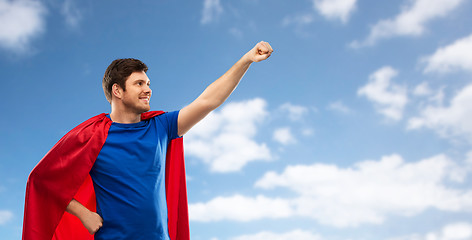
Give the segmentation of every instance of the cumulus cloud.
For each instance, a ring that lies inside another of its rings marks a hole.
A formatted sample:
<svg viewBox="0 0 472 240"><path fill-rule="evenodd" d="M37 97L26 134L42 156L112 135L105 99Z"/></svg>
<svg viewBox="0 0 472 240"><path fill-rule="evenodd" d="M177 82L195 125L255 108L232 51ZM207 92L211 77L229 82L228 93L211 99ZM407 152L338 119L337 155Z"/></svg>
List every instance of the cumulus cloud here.
<svg viewBox="0 0 472 240"><path fill-rule="evenodd" d="M257 98L251 100L239 102L234 102L226 104L220 111L215 111L210 114L193 128L185 137L186 149L187 154L201 159L210 166L211 171L220 172L227 172L238 171L251 161L258 161L262 160L267 161L272 159L271 152L265 143L258 143L254 138L257 133L259 125L263 124L268 115L266 108L266 102L262 99Z"/></svg>
<svg viewBox="0 0 472 240"><path fill-rule="evenodd" d="M300 240L321 240L323 239L320 235L311 233L311 232L298 229L290 232L284 233L278 233L265 231L258 233L250 235L244 235L232 238L230 239L233 240L269 240L267 239L274 240L291 240L295 239Z"/></svg>
<svg viewBox="0 0 472 240"><path fill-rule="evenodd" d="M61 14L63 15L65 19L67 24L71 27L78 27L79 24L82 18L82 14L80 10L78 9L73 0L65 0L62 5L61 10Z"/></svg>
<svg viewBox="0 0 472 240"><path fill-rule="evenodd" d="M238 28L232 27L234 28L231 28L228 30L231 35L239 39L241 39L243 36L244 35L242 31Z"/></svg>
<svg viewBox="0 0 472 240"><path fill-rule="evenodd" d="M303 106L291 104L292 103L285 103L280 106L280 110L283 112L287 112L288 114L289 119L293 121L297 121L303 119L304 116L309 112L308 108Z"/></svg>
<svg viewBox="0 0 472 240"><path fill-rule="evenodd" d="M313 0L314 7L319 13L328 19L333 20L339 20L344 23L348 21L350 16L356 8L356 0Z"/></svg>
<svg viewBox="0 0 472 240"><path fill-rule="evenodd" d="M467 222L459 222L455 223L449 224L443 227L440 231L430 232L424 235L420 234L416 234L388 239L389 240L468 240L472 239L472 224Z"/></svg>
<svg viewBox="0 0 472 240"><path fill-rule="evenodd" d="M351 109L346 106L341 100L333 102L328 105L328 109L333 111L345 114L347 114L351 112Z"/></svg>
<svg viewBox="0 0 472 240"><path fill-rule="evenodd" d="M305 136L312 136L314 134L314 130L311 128L304 128L303 130L302 128L301 134Z"/></svg>
<svg viewBox="0 0 472 240"><path fill-rule="evenodd" d="M202 13L201 24L207 24L211 22L216 20L223 12L223 8L219 0L204 0Z"/></svg>
<svg viewBox="0 0 472 240"><path fill-rule="evenodd" d="M431 95L432 91L430 88L429 84L426 82L422 82L414 88L413 93L414 95L419 96L426 96Z"/></svg>
<svg viewBox="0 0 472 240"><path fill-rule="evenodd" d="M403 160L401 156L395 154L382 157L379 161L372 160L360 162L349 168L340 168L334 165L321 164L288 166L282 173L269 172L256 182L255 186L264 189L287 188L299 194L298 198L287 200L296 208L292 211L295 215L310 217L317 220L321 223L339 227L354 226L367 223L374 224L381 224L387 216L392 215L410 216L418 214L428 208L434 208L445 211L472 211L472 191L468 190L455 189L447 187L448 182L463 183L468 172L445 155L439 155L416 162L408 163Z"/></svg>
<svg viewBox="0 0 472 240"><path fill-rule="evenodd" d="M5 210L0 210L0 225L2 225L6 223L13 218L13 213L11 211Z"/></svg>
<svg viewBox="0 0 472 240"><path fill-rule="evenodd" d="M411 1L407 1L407 5L403 6L401 11L398 15L391 19L382 20L377 23L371 28L369 36L362 42L355 41L351 43L351 47L357 48L358 47L369 46L374 45L378 40L399 36L419 36L424 34L427 24L433 20L448 15L462 3L466 0L415 0Z"/></svg>
<svg viewBox="0 0 472 240"><path fill-rule="evenodd" d="M472 35L468 35L470 36L460 39L456 40L455 42L447 46L437 49L435 53L429 56L422 58L422 62L426 63L426 66L424 70L425 73L435 72L444 73L459 70L472 71Z"/></svg>
<svg viewBox="0 0 472 240"><path fill-rule="evenodd" d="M369 82L358 90L357 94L360 96L364 96L372 102L373 102L378 112L382 114L386 117L393 120L402 120L403 110L408 100L406 88L395 84L390 81L397 75L397 71L390 66L386 66L378 70L369 76Z"/></svg>
<svg viewBox="0 0 472 240"><path fill-rule="evenodd" d="M239 195L235 195L230 197L218 197L213 199L206 203L201 203L189 204L189 220L204 222L225 220L246 221L257 220L265 218L274 218L274 219L287 217L293 215L292 210L293 209L288 201L276 198L274 199L263 196L251 197L247 197ZM273 210L277 208L277 212Z"/></svg>
<svg viewBox="0 0 472 240"><path fill-rule="evenodd" d="M283 128L279 128L274 131L273 135L273 139L281 144L286 145L291 144L296 142L296 140L292 134L291 130L289 127L285 127Z"/></svg>
<svg viewBox="0 0 472 240"><path fill-rule="evenodd" d="M425 106L433 104L436 106L438 105L442 105L444 102L444 88L446 87L440 87L436 89L432 89L429 84L428 82L422 82L415 87L413 88L412 95L416 97L416 100L418 100L417 104L417 108L422 110Z"/></svg>
<svg viewBox="0 0 472 240"><path fill-rule="evenodd" d="M408 129L414 129L427 128L432 129L437 132L440 136L448 138L464 138L472 144L472 88L472 84L470 84L457 93L450 102L449 106L437 105L429 105L420 110L419 116L410 118L408 122Z"/></svg>
<svg viewBox="0 0 472 240"><path fill-rule="evenodd" d="M255 187L270 190L280 191L276 188L285 188L298 195L293 198L271 198L260 195L256 197L247 197L239 195L228 197L217 197L205 203L190 204L190 220L203 222L224 220L245 221L258 220L266 218L272 219L287 218L297 216L312 218L323 224L339 227L349 227L365 224L380 224L390 215L413 216L419 214L429 208L434 208L441 211L462 212L472 212L472 190L460 188L471 171L471 153L465 165L457 163L442 154L415 162L405 162L401 156L395 154L383 157L379 160L370 160L359 162L350 167L342 168L334 165L322 164L288 166L282 173L268 172L255 183ZM455 188L449 186L454 182Z"/></svg>
<svg viewBox="0 0 472 240"><path fill-rule="evenodd" d="M303 15L288 16L284 17L284 18L282 21L282 26L286 27L287 26L294 24L300 26L306 25L311 23L314 21L314 17L313 14L301 14Z"/></svg>
<svg viewBox="0 0 472 240"><path fill-rule="evenodd" d="M20 0L14 1L4 0L0 0L0 47L16 52L24 52L28 50L30 42L36 37L45 31L45 19L46 9L40 1L30 0Z"/></svg>

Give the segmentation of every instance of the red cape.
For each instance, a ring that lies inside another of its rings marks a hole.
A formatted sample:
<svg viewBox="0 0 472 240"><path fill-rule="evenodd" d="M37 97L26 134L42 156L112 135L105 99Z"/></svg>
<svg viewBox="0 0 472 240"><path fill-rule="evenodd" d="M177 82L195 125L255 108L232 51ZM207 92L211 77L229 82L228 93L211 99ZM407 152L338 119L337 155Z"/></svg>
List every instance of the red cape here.
<svg viewBox="0 0 472 240"><path fill-rule="evenodd" d="M43 158L32 171L27 181L23 228L23 240L89 240L94 238L83 226L79 219L65 211L70 201L74 198L92 211L96 211L96 201L92 181L89 173L106 139L112 121L103 113L87 120L73 129L57 142L54 146ZM175 240L189 240L188 211L182 137L171 141L168 147L166 159L166 192L168 212L168 224L170 239ZM141 119L146 120L165 112L159 111L153 111L141 114Z"/></svg>

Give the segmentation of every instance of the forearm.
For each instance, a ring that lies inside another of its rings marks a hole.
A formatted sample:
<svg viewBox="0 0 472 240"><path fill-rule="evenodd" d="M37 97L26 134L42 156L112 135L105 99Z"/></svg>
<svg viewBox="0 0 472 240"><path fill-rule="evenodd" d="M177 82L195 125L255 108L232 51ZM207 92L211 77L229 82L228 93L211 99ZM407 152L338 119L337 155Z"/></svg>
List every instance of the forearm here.
<svg viewBox="0 0 472 240"><path fill-rule="evenodd" d="M81 203L74 199L73 198L67 207L66 211L71 214L79 218L79 219L90 234L94 234L96 232L102 227L103 223L103 219L96 213L91 211L81 204Z"/></svg>
<svg viewBox="0 0 472 240"><path fill-rule="evenodd" d="M248 69L252 62L247 56L247 53L231 67L227 72L207 87L201 95L194 101L180 111L178 121L178 133L180 137L184 134L199 121L223 103L227 99L237 86Z"/></svg>
<svg viewBox="0 0 472 240"><path fill-rule="evenodd" d="M74 199L73 198L67 207L66 211L71 214L79 218L79 219L83 219L89 211L86 207L81 204L81 203Z"/></svg>
<svg viewBox="0 0 472 240"><path fill-rule="evenodd" d="M235 89L252 63L262 61L268 58L273 51L269 44L265 42L260 42L233 65L227 72L207 87L201 95L194 101L180 111L178 119L178 134L181 136L213 110L220 106L231 94Z"/></svg>
<svg viewBox="0 0 472 240"><path fill-rule="evenodd" d="M235 89L250 66L252 62L247 56L247 53L231 67L228 71L215 81L207 87L204 91L196 100L205 105L208 109L208 111L212 111L222 104L231 94Z"/></svg>

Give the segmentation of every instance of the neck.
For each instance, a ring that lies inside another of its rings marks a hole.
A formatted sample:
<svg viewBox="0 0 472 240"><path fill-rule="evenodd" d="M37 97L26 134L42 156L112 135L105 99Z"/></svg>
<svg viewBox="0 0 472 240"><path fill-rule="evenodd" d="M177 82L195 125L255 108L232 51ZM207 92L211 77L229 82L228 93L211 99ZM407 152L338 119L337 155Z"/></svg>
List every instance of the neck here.
<svg viewBox="0 0 472 240"><path fill-rule="evenodd" d="M112 109L110 115L110 117L113 122L120 123L136 123L141 121L141 113L132 112L125 109L123 109L112 104Z"/></svg>

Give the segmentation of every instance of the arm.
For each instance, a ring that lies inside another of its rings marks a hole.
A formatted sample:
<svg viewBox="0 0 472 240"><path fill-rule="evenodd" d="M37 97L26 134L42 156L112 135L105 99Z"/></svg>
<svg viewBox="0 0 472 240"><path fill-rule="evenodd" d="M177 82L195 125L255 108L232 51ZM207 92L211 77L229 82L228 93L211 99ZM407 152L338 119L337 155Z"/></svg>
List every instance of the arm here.
<svg viewBox="0 0 472 240"><path fill-rule="evenodd" d="M178 135L182 136L196 124L212 111L218 107L227 99L237 86L249 67L254 62L259 62L268 58L273 51L268 42L259 42L255 47L248 52L238 61L224 74L206 88L202 94L190 104L182 109L179 114L178 121Z"/></svg>
<svg viewBox="0 0 472 240"><path fill-rule="evenodd" d="M103 224L103 219L96 213L89 210L79 202L77 200L73 199L72 200L67 207L66 211L71 214L79 218L82 223L87 230L88 230L90 234L92 234L96 233Z"/></svg>

